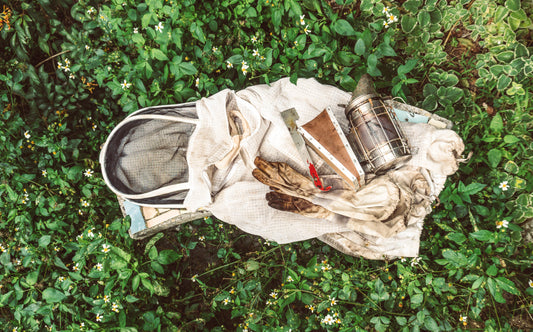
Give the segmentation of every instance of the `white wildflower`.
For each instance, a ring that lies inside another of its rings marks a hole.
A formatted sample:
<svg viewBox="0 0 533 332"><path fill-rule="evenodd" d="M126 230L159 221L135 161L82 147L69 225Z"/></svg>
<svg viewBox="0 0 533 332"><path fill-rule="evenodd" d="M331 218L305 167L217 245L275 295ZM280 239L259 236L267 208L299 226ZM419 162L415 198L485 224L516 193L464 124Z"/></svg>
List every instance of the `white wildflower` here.
<svg viewBox="0 0 533 332"><path fill-rule="evenodd" d="M130 87L132 84L127 82L125 79L122 84L121 82L121 85L122 89L126 89Z"/></svg>
<svg viewBox="0 0 533 332"><path fill-rule="evenodd" d="M102 247L102 249L103 247L102 252L107 253L110 251L110 246L107 244L103 244Z"/></svg>
<svg viewBox="0 0 533 332"><path fill-rule="evenodd" d="M159 22L159 23L155 28L155 30L161 33L163 31L164 27L165 26L161 23L163 22Z"/></svg>
<svg viewBox="0 0 533 332"><path fill-rule="evenodd" d="M390 23L393 23L398 21L398 17L391 13L387 15L388 19L389 24Z"/></svg>
<svg viewBox="0 0 533 332"><path fill-rule="evenodd" d="M250 67L246 64L247 63L243 61L241 69L242 73L246 76L247 72L247 69Z"/></svg>
<svg viewBox="0 0 533 332"><path fill-rule="evenodd" d="M496 228L500 229L500 228L504 227L502 228L508 228L509 222L506 220L500 220L502 221L497 221L496 224Z"/></svg>
<svg viewBox="0 0 533 332"><path fill-rule="evenodd" d="M502 181L504 182L500 183L499 188L503 191L507 191L509 188L508 181Z"/></svg>
<svg viewBox="0 0 533 332"><path fill-rule="evenodd" d="M327 315L322 319L321 323L323 324L332 325L334 322L334 320L332 316L328 314L329 315Z"/></svg>
<svg viewBox="0 0 533 332"><path fill-rule="evenodd" d="M411 266L415 267L413 266L418 265L421 259L421 257L414 257L411 262Z"/></svg>

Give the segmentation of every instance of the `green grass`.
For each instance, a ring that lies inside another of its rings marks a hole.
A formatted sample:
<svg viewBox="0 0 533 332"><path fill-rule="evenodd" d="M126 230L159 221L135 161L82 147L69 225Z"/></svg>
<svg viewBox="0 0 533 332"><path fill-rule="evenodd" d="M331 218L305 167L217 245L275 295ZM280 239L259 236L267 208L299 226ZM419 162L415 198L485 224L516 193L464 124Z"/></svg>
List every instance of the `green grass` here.
<svg viewBox="0 0 533 332"><path fill-rule="evenodd" d="M440 330L525 331L533 327L532 245L523 240L522 225L533 217L532 199L533 45L531 41L533 9L530 2L514 0L407 1L293 0L225 1L163 0L28 1L5 0L0 12L0 144L0 327L6 331L119 330L123 331L212 330L268 331L361 330L393 331ZM373 261L346 256L315 240L286 245L272 244L213 219L195 221L145 241L134 241L128 236L129 220L122 218L115 196L108 190L99 172L98 153L110 130L129 113L142 107L196 100L227 88L236 90L286 77L312 77L350 92L364 72L374 76L381 93L405 98L409 103L451 119L473 157L450 177L432 214L427 217L418 260Z"/></svg>

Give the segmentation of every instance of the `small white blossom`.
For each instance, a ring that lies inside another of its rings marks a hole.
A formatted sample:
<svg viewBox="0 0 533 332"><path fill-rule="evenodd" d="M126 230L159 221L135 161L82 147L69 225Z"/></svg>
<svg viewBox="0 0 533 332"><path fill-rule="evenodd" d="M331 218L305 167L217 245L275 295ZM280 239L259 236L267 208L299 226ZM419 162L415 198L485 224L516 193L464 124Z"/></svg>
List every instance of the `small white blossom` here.
<svg viewBox="0 0 533 332"><path fill-rule="evenodd" d="M25 131L24 133L24 137L27 139L28 139L32 136L29 134L29 131Z"/></svg>
<svg viewBox="0 0 533 332"><path fill-rule="evenodd" d="M133 33L136 34L138 33L138 27L136 27L133 29Z"/></svg>
<svg viewBox="0 0 533 332"><path fill-rule="evenodd" d="M112 311L113 311L117 313L119 312L119 305L115 303L113 303L112 306Z"/></svg>
<svg viewBox="0 0 533 332"><path fill-rule="evenodd" d="M270 295L272 298L277 299L278 295L278 293L276 292L271 292Z"/></svg>
<svg viewBox="0 0 533 332"><path fill-rule="evenodd" d="M411 266L413 266L418 265L421 259L421 257L414 257L411 262Z"/></svg>
<svg viewBox="0 0 533 332"><path fill-rule="evenodd" d="M83 174L85 175L83 176L90 177L93 175L94 171L91 169L86 169Z"/></svg>
<svg viewBox="0 0 533 332"><path fill-rule="evenodd" d="M233 68L233 64L231 62L227 61L226 60L226 64L227 68Z"/></svg>
<svg viewBox="0 0 533 332"><path fill-rule="evenodd" d="M101 322L102 320L102 315L101 314L97 314L96 316L96 320L97 322Z"/></svg>
<svg viewBox="0 0 533 332"><path fill-rule="evenodd" d="M47 171L46 170L42 170L41 172L43 177L46 177L47 175Z"/></svg>
<svg viewBox="0 0 533 332"><path fill-rule="evenodd" d="M241 69L242 73L246 76L247 72L247 69L250 67L246 64L247 63L243 61Z"/></svg>
<svg viewBox="0 0 533 332"><path fill-rule="evenodd" d="M294 281L292 277L290 276L287 277L287 282L289 283Z"/></svg>
<svg viewBox="0 0 533 332"><path fill-rule="evenodd" d="M332 269L331 265L327 264L322 266L321 267L322 271L328 271Z"/></svg>
<svg viewBox="0 0 533 332"><path fill-rule="evenodd" d="M304 21L305 15L301 15L300 18L300 23L301 25L305 25L305 19Z"/></svg>
<svg viewBox="0 0 533 332"><path fill-rule="evenodd" d="M256 43L257 41L257 37L256 36L252 36L251 41L252 43Z"/></svg>
<svg viewBox="0 0 533 332"><path fill-rule="evenodd" d="M312 32L309 28L309 25L305 25L307 26L304 28L304 33L307 35Z"/></svg>
<svg viewBox="0 0 533 332"><path fill-rule="evenodd" d="M327 315L322 319L321 323L323 324L332 325L334 322L334 320L332 316L328 314L329 315Z"/></svg>
<svg viewBox="0 0 533 332"><path fill-rule="evenodd" d="M122 84L121 82L121 85L122 89L126 89L130 87L132 84L127 82L125 79Z"/></svg>
<svg viewBox="0 0 533 332"><path fill-rule="evenodd" d="M214 53L218 51L218 48L217 47L213 47L212 50Z"/></svg>
<svg viewBox="0 0 533 332"><path fill-rule="evenodd" d="M529 287L533 287L533 280L529 279L531 280L528 281Z"/></svg>
<svg viewBox="0 0 533 332"><path fill-rule="evenodd" d="M230 303L230 299L229 298L225 298L223 301L224 306L225 305L228 305Z"/></svg>
<svg viewBox="0 0 533 332"><path fill-rule="evenodd" d="M89 207L90 205L90 203L84 200L83 199L81 203L83 207Z"/></svg>
<svg viewBox="0 0 533 332"><path fill-rule="evenodd" d="M499 188L503 191L507 191L509 188L508 181L502 181L504 182L500 183Z"/></svg>
<svg viewBox="0 0 533 332"><path fill-rule="evenodd" d="M462 315L459 317L459 321L463 323L464 326L468 325L467 324L467 316Z"/></svg>
<svg viewBox="0 0 533 332"><path fill-rule="evenodd" d="M107 244L103 244L102 247L102 249L103 247L102 252L107 253L110 251L110 246Z"/></svg>
<svg viewBox="0 0 533 332"><path fill-rule="evenodd" d="M335 306L336 305L338 301L333 297L332 299L330 296L329 301L330 299L330 304L331 306Z"/></svg>
<svg viewBox="0 0 533 332"><path fill-rule="evenodd" d="M97 12L96 11L94 7L91 7L91 8L87 10L88 15L89 14L93 14Z"/></svg>
<svg viewBox="0 0 533 332"><path fill-rule="evenodd" d="M195 82L195 86L198 87L200 82L200 79L198 78L196 78Z"/></svg>
<svg viewBox="0 0 533 332"><path fill-rule="evenodd" d="M260 55L257 49L254 49L253 52L253 56L260 56Z"/></svg>
<svg viewBox="0 0 533 332"><path fill-rule="evenodd" d="M159 22L159 23L155 28L155 30L161 33L163 31L164 27L165 26L161 23L163 22Z"/></svg>
<svg viewBox="0 0 533 332"><path fill-rule="evenodd" d="M388 19L389 24L390 23L393 23L398 21L398 17L391 13L387 15Z"/></svg>
<svg viewBox="0 0 533 332"><path fill-rule="evenodd" d="M497 221L496 224L496 228L500 229L500 228L504 227L502 228L508 228L509 222L506 220L500 220L502 221Z"/></svg>
<svg viewBox="0 0 533 332"><path fill-rule="evenodd" d="M89 45L85 45L85 49L88 50L90 49L90 46Z"/></svg>
<svg viewBox="0 0 533 332"><path fill-rule="evenodd" d="M103 267L104 266L100 263L98 263L95 265L95 269L99 270L97 271L102 271Z"/></svg>
<svg viewBox="0 0 533 332"><path fill-rule="evenodd" d="M77 262L73 267L73 271L78 271L79 270L79 266Z"/></svg>
<svg viewBox="0 0 533 332"><path fill-rule="evenodd" d="M196 274L192 276L191 279L192 282L196 282L198 277L198 274Z"/></svg>
<svg viewBox="0 0 533 332"><path fill-rule="evenodd" d="M104 295L103 299L104 301L104 303L108 303L110 300L109 296L108 295Z"/></svg>
<svg viewBox="0 0 533 332"><path fill-rule="evenodd" d="M382 12L382 13L387 15L389 13L390 9L389 7L384 7L383 11Z"/></svg>
<svg viewBox="0 0 533 332"><path fill-rule="evenodd" d="M94 228L90 228L92 229L89 229L87 233L88 237L93 238L95 236L93 232Z"/></svg>

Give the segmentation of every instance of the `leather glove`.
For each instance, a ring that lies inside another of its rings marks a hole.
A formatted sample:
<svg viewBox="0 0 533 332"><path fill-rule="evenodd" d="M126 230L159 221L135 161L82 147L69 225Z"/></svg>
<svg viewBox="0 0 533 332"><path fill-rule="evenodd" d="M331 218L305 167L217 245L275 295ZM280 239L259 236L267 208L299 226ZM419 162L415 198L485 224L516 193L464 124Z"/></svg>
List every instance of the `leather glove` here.
<svg viewBox="0 0 533 332"><path fill-rule="evenodd" d="M308 217L312 218L329 219L333 213L330 211L318 205L312 203L304 199L276 192L270 192L266 194L266 198L269 206L275 209L299 214Z"/></svg>
<svg viewBox="0 0 533 332"><path fill-rule="evenodd" d="M302 198L307 198L316 194L321 191L317 188L316 188L311 178L305 176L299 173L285 163L279 162L269 162L259 157L255 157L254 163L257 168L252 171L253 176L259 181L269 186L273 190L279 193Z"/></svg>

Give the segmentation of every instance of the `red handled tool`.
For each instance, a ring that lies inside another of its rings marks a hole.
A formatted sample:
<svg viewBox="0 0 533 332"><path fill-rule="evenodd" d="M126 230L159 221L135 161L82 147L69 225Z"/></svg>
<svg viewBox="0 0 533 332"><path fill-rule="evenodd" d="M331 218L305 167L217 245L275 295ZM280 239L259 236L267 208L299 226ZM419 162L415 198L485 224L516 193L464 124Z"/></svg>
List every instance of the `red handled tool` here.
<svg viewBox="0 0 533 332"><path fill-rule="evenodd" d="M292 139L302 159L305 163L309 165L309 172L311 176L316 187L323 191L328 191L331 189L331 185L325 188L324 187L313 164L305 143L304 139L298 131L296 122L299 118L297 111L293 108L291 108L280 113L288 129Z"/></svg>

